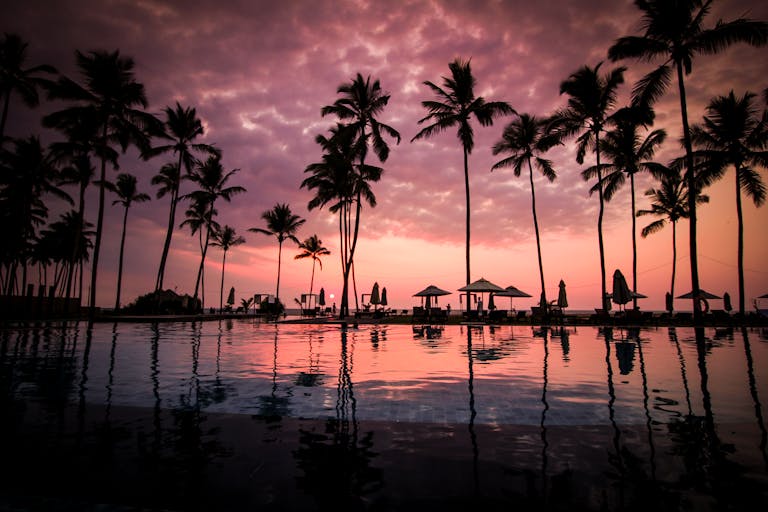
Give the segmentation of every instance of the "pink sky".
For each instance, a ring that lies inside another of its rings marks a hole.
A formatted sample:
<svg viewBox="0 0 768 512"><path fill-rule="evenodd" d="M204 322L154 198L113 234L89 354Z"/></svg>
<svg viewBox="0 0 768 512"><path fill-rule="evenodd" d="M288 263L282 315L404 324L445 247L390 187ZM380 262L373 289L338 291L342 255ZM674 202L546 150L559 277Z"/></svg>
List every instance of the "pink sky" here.
<svg viewBox="0 0 768 512"><path fill-rule="evenodd" d="M412 295L431 283L455 293L440 302L459 307L458 288L464 285L464 190L461 148L454 131L410 144L425 113L420 101L433 98L422 81L440 83L454 57L470 58L479 96L508 102L518 111L543 116L566 104L558 84L579 67L605 61L608 47L620 36L638 33L639 12L630 1L337 1L241 2L82 0L64 2L13 0L4 3L0 30L17 33L30 43L28 64L49 63L76 80L74 50L117 49L136 60L136 78L145 85L153 113L177 102L195 107L207 130L203 141L222 148L225 169L240 169L231 182L249 191L218 207L220 223L233 226L248 242L228 252L224 295L234 285L238 299L256 293L274 293L277 267L277 240L246 229L265 226L260 214L280 201L308 220L297 236L301 239L317 234L332 252L316 275L314 288L341 295L337 218L324 210L306 210L312 193L299 187L307 165L320 160L321 152L314 139L336 122L319 111L337 99L336 88L358 73L378 79L392 99L380 119L401 132L402 142L392 148L382 181L374 186L378 207L364 210L356 263L358 293L369 293L374 281L387 288L390 306L403 309L418 303ZM501 286L514 285L536 297L540 289L527 175L516 179L510 170L489 172L497 159L490 151L509 119L501 119L491 128L476 127L475 148L469 161L472 208L472 280L483 277ZM571 142L551 152L559 178L551 184L536 176L537 203L548 297L554 300L560 278L566 281L571 310L598 307L600 280L597 234L597 196L590 197ZM720 295L728 290L735 302L737 292L735 187L733 171L708 191L712 201L699 209L699 259L701 288ZM766 50L737 45L716 57L699 57L687 82L690 120L699 121L711 96L762 90L768 85ZM167 198L137 205L130 210L122 297L125 304L153 288L167 222ZM671 226L645 239L638 237L638 291L650 297L639 302L644 309L660 309L672 275ZM768 211L745 202L745 272L747 301L768 291ZM607 206L604 227L608 289L613 271L619 267L631 283L631 219L628 183ZM179 229L173 237L165 286L192 293L200 254L196 238ZM114 207L108 213L99 273L98 305L113 306L122 211ZM280 296L288 304L308 289L312 263L292 258L299 251L289 243L284 246ZM679 101L674 86L657 106L657 124L670 132L659 161L681 154ZM58 136L39 127L39 116L58 105L48 104L32 111L14 102L7 132L18 137L40 132L50 142ZM768 21L768 3L754 0L716 1L709 22L742 16ZM131 152L120 159L121 171L136 174L141 190L155 196L149 180L170 157L141 162ZM207 253L206 306L218 305L222 252L214 247ZM678 228L678 265L676 295L690 290L687 221ZM619 104L627 103L632 83L650 68L626 61L629 68ZM652 183L643 176L637 180L638 208L649 207L642 193ZM95 223L96 195L89 196L90 218ZM536 299L515 299L515 307L529 307ZM652 219L638 218L638 230ZM678 301L677 307L690 308L688 301ZM605 62L603 70L619 65Z"/></svg>

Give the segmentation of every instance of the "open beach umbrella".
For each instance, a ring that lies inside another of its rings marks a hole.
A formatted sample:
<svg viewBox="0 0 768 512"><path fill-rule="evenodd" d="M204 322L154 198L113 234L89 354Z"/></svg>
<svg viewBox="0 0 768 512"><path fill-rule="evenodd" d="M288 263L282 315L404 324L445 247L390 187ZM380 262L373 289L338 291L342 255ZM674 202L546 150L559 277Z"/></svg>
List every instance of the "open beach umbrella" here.
<svg viewBox="0 0 768 512"><path fill-rule="evenodd" d="M473 292L480 293L489 292L487 293L496 292L502 292L505 290L497 285L483 278L481 278L465 286L460 288L459 287L458 291L467 292ZM467 304L467 308L469 309L469 304Z"/></svg>
<svg viewBox="0 0 768 512"><path fill-rule="evenodd" d="M612 298L615 303L621 306L626 304L632 300L632 293L628 286L625 278L620 270L616 269L613 276L613 287Z"/></svg>
<svg viewBox="0 0 768 512"><path fill-rule="evenodd" d="M235 298L235 291L234 287L231 287L227 300L227 304L232 305L234 304Z"/></svg>
<svg viewBox="0 0 768 512"><path fill-rule="evenodd" d="M442 296L451 294L452 292L447 291L437 287L438 286L430 285L412 296L426 298L426 306L427 308L431 307L431 298L434 297Z"/></svg>
<svg viewBox="0 0 768 512"><path fill-rule="evenodd" d="M321 288L319 294L318 304L321 306L325 306L326 302L325 301L325 293L324 288Z"/></svg>
<svg viewBox="0 0 768 512"><path fill-rule="evenodd" d="M568 304L566 290L566 286L562 278L559 283L559 290L557 302L557 306L562 309L568 307Z"/></svg>
<svg viewBox="0 0 768 512"><path fill-rule="evenodd" d="M370 303L374 305L374 309L379 303L380 305L380 295L379 286L377 282L375 282L373 286L370 298Z"/></svg>
<svg viewBox="0 0 768 512"><path fill-rule="evenodd" d="M514 286L508 286L501 292L496 292L495 295L502 297L510 297L510 309L512 309L513 305L512 303L514 298L519 297L533 297L527 293L520 290Z"/></svg>
<svg viewBox="0 0 768 512"><path fill-rule="evenodd" d="M381 298L380 303L382 306L387 306L388 304L387 295L387 291L386 287L383 287L381 294Z"/></svg>
<svg viewBox="0 0 768 512"><path fill-rule="evenodd" d="M699 297L705 299L721 299L721 297L708 292L702 289L700 289ZM685 294L681 295L676 298L680 299L693 299L693 293L692 291Z"/></svg>
<svg viewBox="0 0 768 512"><path fill-rule="evenodd" d="M728 292L725 292L723 296L724 309L729 312L733 309L732 308L731 298Z"/></svg>

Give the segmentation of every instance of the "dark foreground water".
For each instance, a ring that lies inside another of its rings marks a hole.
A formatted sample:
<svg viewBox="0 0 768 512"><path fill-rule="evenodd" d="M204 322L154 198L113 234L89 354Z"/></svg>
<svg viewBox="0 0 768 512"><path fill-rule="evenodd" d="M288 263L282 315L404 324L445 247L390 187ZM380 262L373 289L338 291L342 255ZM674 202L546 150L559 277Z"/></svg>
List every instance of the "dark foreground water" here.
<svg viewBox="0 0 768 512"><path fill-rule="evenodd" d="M761 510L768 506L768 443L762 402L768 394L768 332L764 329L634 329L447 326L441 333L418 332L406 325L366 326L346 331L337 326L256 324L246 320L157 324L54 324L0 329L0 510L569 510Z"/></svg>

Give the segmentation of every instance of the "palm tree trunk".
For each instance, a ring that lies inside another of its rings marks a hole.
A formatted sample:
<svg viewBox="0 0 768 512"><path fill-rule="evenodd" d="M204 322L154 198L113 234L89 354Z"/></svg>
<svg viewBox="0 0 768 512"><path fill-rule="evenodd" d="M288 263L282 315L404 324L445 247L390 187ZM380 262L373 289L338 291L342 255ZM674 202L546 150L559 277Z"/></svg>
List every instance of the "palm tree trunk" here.
<svg viewBox="0 0 768 512"><path fill-rule="evenodd" d="M598 175L599 208L598 221L598 230L599 252L601 272L601 298L600 303L603 309L607 311L607 300L606 275L604 249L603 233L602 229L604 212L603 181L602 170L600 167L599 130L595 130L596 158L596 163Z"/></svg>
<svg viewBox="0 0 768 512"><path fill-rule="evenodd" d="M689 225L689 245L691 273L691 279L694 322L700 324L702 313L701 304L698 299L699 291L699 283L697 253L697 225L696 206L698 194L695 177L692 146L687 114L687 107L684 83L682 63L678 61L677 69L679 92L683 130L683 138L686 155L686 180L688 187Z"/></svg>
<svg viewBox="0 0 768 512"><path fill-rule="evenodd" d="M95 316L96 291L98 268L103 226L105 194L105 189L106 159L102 156L101 162L98 212L96 234L94 245L93 258L91 273L91 279L89 305L89 320L92 322ZM103 144L107 143L107 123L105 119L103 126L102 137Z"/></svg>
<svg viewBox="0 0 768 512"><path fill-rule="evenodd" d="M534 186L533 173L530 159L528 159L529 175L531 188L532 204L532 210L537 246L537 254L540 273L541 289L541 295L542 299L546 304L545 283L541 251L539 230L537 218L535 193Z"/></svg>
<svg viewBox="0 0 768 512"><path fill-rule="evenodd" d="M171 192L171 201L169 215L168 226L159 268L156 284L156 291L160 291L163 288L164 274L165 269L175 223L175 213L178 200L178 183ZM180 167L178 172L180 173Z"/></svg>
<svg viewBox="0 0 768 512"><path fill-rule="evenodd" d="M281 261L282 245L283 241L279 239L279 248L278 265L277 278L276 297L279 302L280 275L281 273Z"/></svg>
<svg viewBox="0 0 768 512"><path fill-rule="evenodd" d="M631 202L632 218L632 238L633 260L633 265L632 269L633 273L633 294L637 295L637 254L636 231L635 201L634 173L630 173ZM636 295L633 299L633 308L637 310L637 298Z"/></svg>
<svg viewBox="0 0 768 512"><path fill-rule="evenodd" d="M226 254L226 248L224 251L222 262L221 284L220 287L220 312L223 311L223 299L224 277L225 268Z"/></svg>
<svg viewBox="0 0 768 512"><path fill-rule="evenodd" d="M123 266L124 248L126 232L127 221L128 211L128 206L125 207L124 215L120 247L118 273L117 288L115 306L114 308L117 312L120 308L121 285Z"/></svg>
<svg viewBox="0 0 768 512"><path fill-rule="evenodd" d="M674 304L674 290L675 286L676 266L676 256L677 252L676 245L676 221L672 221L673 255L672 270L671 285L670 292L672 299L672 304Z"/></svg>
<svg viewBox="0 0 768 512"><path fill-rule="evenodd" d="M470 193L468 169L468 154L467 147L464 145L463 150L464 174L465 180L466 210L466 234L465 251L466 273L466 285L469 285L471 276L470 269ZM466 297L466 304L468 317L471 306L470 305L470 292L467 290Z"/></svg>
<svg viewBox="0 0 768 512"><path fill-rule="evenodd" d="M0 147L4 140L4 131L6 123L10 97L11 92L10 87L4 92L2 117L0 120Z"/></svg>
<svg viewBox="0 0 768 512"><path fill-rule="evenodd" d="M739 307L739 311L742 316L745 312L744 276L743 259L744 254L743 223L743 217L741 195L741 164L736 164L736 195L737 217L738 227L737 225L738 241L737 257L738 279Z"/></svg>

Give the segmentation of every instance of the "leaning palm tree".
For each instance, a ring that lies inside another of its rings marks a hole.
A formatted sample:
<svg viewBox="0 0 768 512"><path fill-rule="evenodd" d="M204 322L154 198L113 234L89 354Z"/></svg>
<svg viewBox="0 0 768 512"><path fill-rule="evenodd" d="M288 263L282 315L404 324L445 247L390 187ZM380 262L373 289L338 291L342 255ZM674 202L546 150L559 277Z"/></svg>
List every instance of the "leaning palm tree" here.
<svg viewBox="0 0 768 512"><path fill-rule="evenodd" d="M176 207L179 199L179 189L182 166L188 176L191 172L193 167L199 163L194 153L205 155L219 155L219 150L211 145L192 142L198 137L205 134L201 120L197 117L195 108L189 107L184 108L177 102L175 108L167 107L163 110L166 116L163 138L170 139L171 143L154 147L147 151L145 156L155 156L167 153L173 153L178 154L178 159L175 165L169 163L161 169L161 174L157 176L157 184L162 184L167 190L158 191L158 197L170 193L170 209L167 229L156 282L155 291L162 289L169 250L175 224Z"/></svg>
<svg viewBox="0 0 768 512"><path fill-rule="evenodd" d="M254 232L276 237L279 245L278 262L276 294L277 301L279 301L279 295L281 264L282 244L287 239L291 240L298 244L300 243L295 234L298 230L306 221L297 215L293 214L288 204L282 204L278 203L270 210L264 211L261 216L263 220L267 222L267 228L249 228L248 231Z"/></svg>
<svg viewBox="0 0 768 512"><path fill-rule="evenodd" d="M651 104L661 96L672 80L672 72L676 73L680 103L688 189L695 192L688 196L690 210L689 235L691 278L694 317L697 322L701 319L701 303L697 300L699 285L697 249L696 182L692 144L688 120L686 94L684 77L692 72L693 58L699 55L717 54L738 41L759 47L768 43L768 23L741 18L726 22L718 20L714 27L705 28L704 21L710 10L713 0L635 0L635 4L642 13L641 27L643 32L642 36L628 36L618 39L608 51L609 58L614 61L632 58L648 61L663 59L663 63L642 78L635 86L633 92L633 102L643 104Z"/></svg>
<svg viewBox="0 0 768 512"><path fill-rule="evenodd" d="M623 83L624 66L614 69L604 75L599 74L602 63L598 63L594 68L585 65L568 77L560 86L560 93L569 95L568 106L557 114L558 120L562 125L563 134L574 134L584 128L584 132L577 137L577 163L583 164L586 151L592 149L595 154L597 173L597 189L599 201L598 230L599 253L601 272L601 296L600 303L603 309L607 309L607 297L604 247L602 230L604 211L603 175L601 170L601 135L605 130L605 126L610 110L615 106L618 87Z"/></svg>
<svg viewBox="0 0 768 512"><path fill-rule="evenodd" d="M322 271L322 262L320 257L326 255L330 255L331 253L327 248L322 245L322 240L315 234L305 240L299 244L299 249L302 251L293 258L298 259L312 258L312 272L309 292L309 296L312 297L315 268L316 263L320 265Z"/></svg>
<svg viewBox="0 0 768 512"><path fill-rule="evenodd" d="M185 212L185 220L180 223L179 228L188 227L191 235L198 234L198 240L201 257L201 263L198 270L195 287L195 293L194 297L196 302L198 295L199 287L202 286L202 294L201 306L204 310L204 299L205 295L204 280L204 263L210 238L210 234L220 229L220 226L215 219L218 212L215 208L211 208L206 199L204 198L192 198L190 205Z"/></svg>
<svg viewBox="0 0 768 512"><path fill-rule="evenodd" d="M107 188L119 197L112 202L113 206L119 204L124 207L124 211L120 247L117 286L115 306L115 311L119 311L120 307L121 288L123 268L124 250L128 212L129 208L135 203L145 202L150 200L150 196L144 193L139 192L137 186L137 180L135 176L125 173L118 174L116 183L106 183Z"/></svg>
<svg viewBox="0 0 768 512"><path fill-rule="evenodd" d="M462 145L463 153L466 211L466 241L465 254L466 266L466 284L469 285L471 277L470 254L470 195L468 157L474 146L474 131L470 123L472 115L483 126L491 126L496 117L516 113L507 102L495 101L486 102L483 97L476 97L474 91L476 80L472 74L469 60L465 61L458 58L449 64L450 77L443 77L443 87L439 86L428 80L423 83L433 92L437 99L422 101L422 106L428 111L428 115L419 120L417 124L431 123L416 134L410 141L431 137L453 127L457 127L457 135ZM470 309L469 293L467 291L467 308Z"/></svg>
<svg viewBox="0 0 768 512"><path fill-rule="evenodd" d="M50 86L50 81L39 76L40 73L56 74L56 69L48 65L41 65L30 67L25 67L26 56L28 44L23 41L19 35L6 33L0 43L0 97L3 104L0 120L0 146L4 141L5 127L12 93L16 92L25 104L31 107L36 107L39 103L38 88Z"/></svg>
<svg viewBox="0 0 768 512"><path fill-rule="evenodd" d="M742 201L742 193L760 207L766 200L766 188L756 168L768 166L768 130L763 113L755 103L756 94L749 92L737 98L732 90L728 95L713 98L707 106L707 112L701 125L691 126L691 141L699 149L694 155L705 160L705 170L710 180L722 176L728 167L733 167L735 171L738 247L737 257L738 262L739 308L741 314L745 314L744 276L743 259L744 249Z"/></svg>
<svg viewBox="0 0 768 512"><path fill-rule="evenodd" d="M371 81L370 75L365 80L359 72L350 83L343 83L336 90L342 96L332 104L321 108L321 116L334 115L341 121L348 123L338 125L336 136L342 139L341 143L348 144L357 166L353 168L361 172L357 179L365 179L362 175L368 167L366 162L369 144L382 164L388 159L389 146L383 135L393 138L398 145L400 141L400 133L390 126L379 121L378 117L387 105L391 95L382 92L379 80ZM362 187L358 187L354 196L356 202L353 231L348 245L345 245L344 287L342 297L342 310L348 306L348 282L350 271L354 272L354 256L357 245L363 201ZM355 301L357 305L357 295L355 289ZM380 172L376 180L380 177Z"/></svg>
<svg viewBox="0 0 768 512"><path fill-rule="evenodd" d="M537 216L532 159L540 172L551 182L556 179L556 174L551 161L541 156L556 145L563 144L560 134L552 120L547 118L539 118L525 113L518 114L514 120L505 127L501 140L493 146L493 154L507 153L511 155L492 165L492 170L508 167L512 167L515 176L520 177L523 165L528 167L532 201L531 203L537 246L537 252L541 285L541 303L547 304L545 289L545 283L540 240L539 228Z"/></svg>
<svg viewBox="0 0 768 512"><path fill-rule="evenodd" d="M52 98L73 101L74 105L48 115L43 119L45 126L59 128L66 132L74 131L78 124L94 127L92 135L94 152L101 160L99 184L99 202L92 265L89 307L91 318L95 312L98 268L104 220L106 169L107 162L117 163L110 156L113 151L113 145L118 144L124 152L132 144L143 150L148 148L150 135L161 132L161 123L152 115L140 109L148 106L144 86L135 80L133 59L120 56L119 52L94 51L87 54L76 51L77 66L82 73L85 86L61 76L51 91Z"/></svg>
<svg viewBox="0 0 768 512"><path fill-rule="evenodd" d="M632 243L633 260L632 265L633 307L637 309L637 257L635 199L635 175L640 172L646 172L661 180L667 171L665 166L651 160L660 146L666 138L666 132L662 129L655 129L643 137L640 131L650 126L653 121L654 114L650 109L630 106L619 109L610 117L609 122L613 125L613 129L607 132L601 143L601 151L609 163L604 163L600 168L593 166L581 172L586 181L605 171L603 192L605 201L610 201L615 193L625 182L628 175L630 184Z"/></svg>
<svg viewBox="0 0 768 512"><path fill-rule="evenodd" d="M223 299L224 279L226 256L229 249L241 245L246 242L245 238L237 234L234 228L228 225L224 225L222 228L215 231L211 245L222 248L223 252L222 265L222 273L220 291L220 311L223 311Z"/></svg>
<svg viewBox="0 0 768 512"><path fill-rule="evenodd" d="M672 251L673 257L670 290L670 296L674 297L676 266L676 224L681 219L686 219L690 217L687 183L680 174L679 169L671 168L663 175L658 188L649 188L644 195L652 200L650 209L637 210L636 217L651 215L661 217L643 228L641 234L643 238L662 229L668 221L672 226ZM708 202L708 196L697 193L697 203L703 203Z"/></svg>
<svg viewBox="0 0 768 512"><path fill-rule="evenodd" d="M195 287L194 298L198 299L198 293L203 274L205 258L211 235L215 230L213 226L213 217L215 213L215 204L219 198L229 202L234 195L245 192L246 188L239 186L226 186L229 179L240 170L236 169L226 172L221 163L221 154L216 154L211 156L205 161L198 164L189 175L189 180L197 185L199 189L182 196L193 200L199 207L207 209L204 240L202 247L202 256Z"/></svg>

